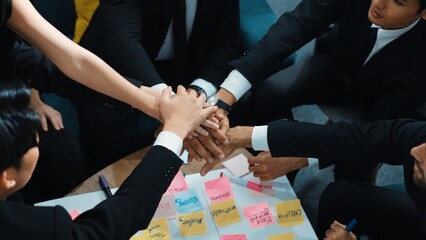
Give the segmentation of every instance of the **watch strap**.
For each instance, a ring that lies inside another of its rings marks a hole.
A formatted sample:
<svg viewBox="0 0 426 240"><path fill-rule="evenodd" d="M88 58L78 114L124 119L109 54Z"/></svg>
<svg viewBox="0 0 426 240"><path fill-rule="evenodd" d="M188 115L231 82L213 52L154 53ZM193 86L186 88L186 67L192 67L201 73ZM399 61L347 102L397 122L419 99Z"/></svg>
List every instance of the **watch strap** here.
<svg viewBox="0 0 426 240"><path fill-rule="evenodd" d="M199 96L202 94L204 94L207 98L207 95L204 89L196 85L189 85L188 88L190 88L194 90L198 93L198 97Z"/></svg>
<svg viewBox="0 0 426 240"><path fill-rule="evenodd" d="M217 105L218 107L223 109L227 112L229 113L231 110L231 106L225 102L223 101L219 98L218 97Z"/></svg>

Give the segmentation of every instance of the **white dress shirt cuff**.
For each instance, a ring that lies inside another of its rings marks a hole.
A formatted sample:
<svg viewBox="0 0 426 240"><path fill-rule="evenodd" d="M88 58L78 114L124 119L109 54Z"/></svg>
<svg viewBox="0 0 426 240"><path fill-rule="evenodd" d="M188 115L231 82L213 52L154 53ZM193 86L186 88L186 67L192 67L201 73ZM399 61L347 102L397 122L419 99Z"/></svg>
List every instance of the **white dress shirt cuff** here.
<svg viewBox="0 0 426 240"><path fill-rule="evenodd" d="M237 101L252 87L250 83L239 71L233 69L221 85L221 87L227 90L233 94Z"/></svg>
<svg viewBox="0 0 426 240"><path fill-rule="evenodd" d="M318 159L316 158L308 158L308 167L311 167L318 166Z"/></svg>
<svg viewBox="0 0 426 240"><path fill-rule="evenodd" d="M269 151L269 147L267 139L267 134L268 126L266 125L262 126L257 126L253 127L252 136L252 146L254 150L259 151Z"/></svg>
<svg viewBox="0 0 426 240"><path fill-rule="evenodd" d="M217 92L217 88L211 83L203 79L199 78L197 79L196 79L189 85L195 85L201 88L206 92L207 96L207 99L210 95L211 96Z"/></svg>
<svg viewBox="0 0 426 240"><path fill-rule="evenodd" d="M154 146L159 145L167 148L173 152L174 152L178 157L180 153L183 145L183 141L179 136L172 132L168 131L164 131L160 132L155 141L153 145Z"/></svg>
<svg viewBox="0 0 426 240"><path fill-rule="evenodd" d="M150 88L157 90L161 92L163 90L168 87L165 83L161 83L154 85Z"/></svg>

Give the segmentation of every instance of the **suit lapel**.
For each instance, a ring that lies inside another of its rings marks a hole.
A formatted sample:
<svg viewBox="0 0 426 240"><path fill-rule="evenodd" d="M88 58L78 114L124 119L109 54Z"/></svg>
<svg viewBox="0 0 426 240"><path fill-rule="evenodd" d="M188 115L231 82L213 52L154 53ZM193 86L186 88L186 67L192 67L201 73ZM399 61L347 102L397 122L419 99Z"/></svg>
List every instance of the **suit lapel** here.
<svg viewBox="0 0 426 240"><path fill-rule="evenodd" d="M220 5L220 4L216 2L220 2L223 0L198 0L197 5L196 16L195 14L194 22L189 41L194 37L192 36L198 36L200 31L203 31L203 28L210 25L207 23L209 23L211 18L216 15L216 6Z"/></svg>
<svg viewBox="0 0 426 240"><path fill-rule="evenodd" d="M383 72L398 65L407 60L408 56L406 55L413 51L419 45L414 43L422 43L425 39L422 37L425 26L424 22L422 19L415 27L406 33L402 35L398 38L391 42L373 56L364 66L360 72L363 79L367 79L375 74ZM413 39L417 39L414 42Z"/></svg>

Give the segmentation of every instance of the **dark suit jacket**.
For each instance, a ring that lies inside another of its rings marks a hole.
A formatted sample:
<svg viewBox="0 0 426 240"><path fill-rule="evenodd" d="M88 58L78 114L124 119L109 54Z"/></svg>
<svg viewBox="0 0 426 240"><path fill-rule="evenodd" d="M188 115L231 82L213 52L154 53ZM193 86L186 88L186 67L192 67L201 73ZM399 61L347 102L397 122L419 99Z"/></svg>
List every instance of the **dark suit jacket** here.
<svg viewBox="0 0 426 240"><path fill-rule="evenodd" d="M33 207L19 203L7 202L0 202L0 220L2 228L0 239L61 239L109 239L113 240L128 239L139 230L146 228L154 214L161 198L179 169L182 163L179 157L169 150L161 146L154 146L113 196L105 200L92 209L85 212L72 221L66 210L62 206L50 207ZM143 190L140 185L144 185Z"/></svg>
<svg viewBox="0 0 426 240"><path fill-rule="evenodd" d="M144 85L151 86L163 82L172 69L156 69L155 59L164 41L172 15L173 6L170 6L170 0L106 0L101 2L79 44L94 53L105 61L123 76L142 81ZM218 87L228 74L227 63L239 55L239 13L238 0L198 0L195 18L191 34L188 43L189 64L188 69L189 74L177 80L179 84L186 86L196 78L203 78ZM165 82L169 85L177 85L173 82Z"/></svg>
<svg viewBox="0 0 426 240"><path fill-rule="evenodd" d="M336 31L328 40L332 44L320 55L314 56L319 58L323 66L347 87L342 95L356 103L369 104L364 101L370 101L379 97L385 97L389 99L389 105L397 104L397 101L422 102L426 101L426 67L426 61L423 57L426 53L426 23L422 18L415 27L387 45L382 49L363 66L366 55L365 47L371 26L367 13L371 2L370 0L304 0L291 12L284 13L270 29L268 33L254 48L239 59L230 63L247 78L254 87L258 85L267 77L275 72L280 62L301 47L325 31L332 23L338 23Z"/></svg>
<svg viewBox="0 0 426 240"><path fill-rule="evenodd" d="M339 162L381 162L393 165L404 165L404 171L405 185L408 194L417 206L422 216L422 221L424 233L426 233L426 190L422 190L414 184L413 175L414 158L410 154L410 149L426 142L426 122L421 121L405 120L380 121L373 123L357 123L351 124L343 122L334 124L322 125L307 123L288 122L284 120L279 120L270 123L268 129L268 141L271 153L273 157L284 156L314 157L319 159L319 167L323 168Z"/></svg>

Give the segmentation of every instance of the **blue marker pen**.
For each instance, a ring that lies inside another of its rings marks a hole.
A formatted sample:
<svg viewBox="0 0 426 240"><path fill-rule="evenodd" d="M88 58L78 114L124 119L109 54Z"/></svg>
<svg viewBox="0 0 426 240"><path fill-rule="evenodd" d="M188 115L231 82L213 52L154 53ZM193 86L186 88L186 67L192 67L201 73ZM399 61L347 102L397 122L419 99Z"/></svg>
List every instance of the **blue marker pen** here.
<svg viewBox="0 0 426 240"><path fill-rule="evenodd" d="M108 183L103 175L100 175L99 178L99 183L102 189L105 193L105 194L107 197L111 197L112 195L111 191L108 185Z"/></svg>
<svg viewBox="0 0 426 240"><path fill-rule="evenodd" d="M356 226L357 222L357 220L356 219L352 219L347 225L345 229L347 232L351 232L354 227Z"/></svg>

